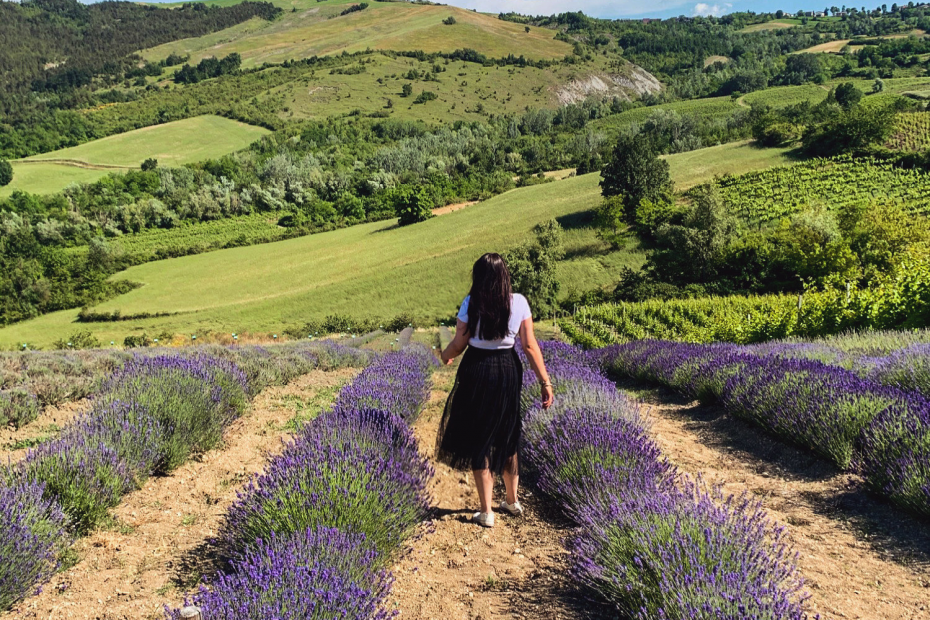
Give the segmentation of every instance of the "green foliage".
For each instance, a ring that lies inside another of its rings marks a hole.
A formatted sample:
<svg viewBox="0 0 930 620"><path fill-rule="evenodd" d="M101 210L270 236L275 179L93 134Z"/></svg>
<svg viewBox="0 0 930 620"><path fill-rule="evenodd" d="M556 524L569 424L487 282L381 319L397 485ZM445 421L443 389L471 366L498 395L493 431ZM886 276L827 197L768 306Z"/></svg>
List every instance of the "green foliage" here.
<svg viewBox="0 0 930 620"><path fill-rule="evenodd" d="M423 90L414 100L414 104L421 104L438 99L438 95L431 91Z"/></svg>
<svg viewBox="0 0 930 620"><path fill-rule="evenodd" d="M426 189L422 186L416 187L405 185L393 189L390 193L390 200L393 204L395 213L399 219L399 225L404 226L424 221L432 217L433 202Z"/></svg>
<svg viewBox="0 0 930 620"><path fill-rule="evenodd" d="M566 334L574 341L585 346L598 346L635 339L655 338L691 342L731 342L745 344L795 336L806 338L837 334L857 329L907 329L924 326L930 321L930 256L925 247L911 247L896 257L892 271L882 276L869 288L835 286L819 291L808 291L800 296L735 296L673 301L648 301L640 303L610 304L580 308L572 320L562 324Z"/></svg>
<svg viewBox="0 0 930 620"><path fill-rule="evenodd" d="M834 89L832 93L835 100L843 109L848 110L859 104L864 94L850 82L845 82L840 84Z"/></svg>
<svg viewBox="0 0 930 620"><path fill-rule="evenodd" d="M717 191L711 186L702 186L692 192L693 205L682 214L680 223L663 223L654 232L656 239L656 250L649 256L648 269L654 274L655 280L677 284L708 284L719 280L721 275L721 265L727 263L726 250L735 243L741 233L740 222L729 210Z"/></svg>
<svg viewBox="0 0 930 620"><path fill-rule="evenodd" d="M102 347L102 343L88 330L82 330L72 334L65 340L59 340L54 343L54 348L62 350L73 349L73 350L82 349L90 349Z"/></svg>
<svg viewBox="0 0 930 620"><path fill-rule="evenodd" d="M236 73L240 69L241 63L241 56L237 53L233 53L223 58L219 59L212 57L201 60L196 67L186 64L174 74L174 82L181 84L193 84L203 80Z"/></svg>
<svg viewBox="0 0 930 620"><path fill-rule="evenodd" d="M12 182L13 176L13 169L10 163L4 159L0 159L0 187L8 185Z"/></svg>
<svg viewBox="0 0 930 620"><path fill-rule="evenodd" d="M365 2L361 2L363 3L351 5L347 8L342 11L339 15L342 16L349 15L349 14L367 9L369 5Z"/></svg>
<svg viewBox="0 0 930 620"><path fill-rule="evenodd" d="M630 222L634 221L636 209L643 199L655 202L668 201L673 193L673 184L670 177L668 162L659 158L651 143L633 136L621 136L616 143L611 157L601 172L602 179L601 183L602 193L606 198L619 196L623 203L626 220Z"/></svg>
<svg viewBox="0 0 930 620"><path fill-rule="evenodd" d="M455 17L450 15L450 16L444 19L443 19L442 23L446 25L453 25L457 23Z"/></svg>
<svg viewBox="0 0 930 620"><path fill-rule="evenodd" d="M526 243L505 253L504 257L512 276L513 290L524 295L529 302L535 316L542 317L549 315L556 307L560 284L556 276L556 264L564 255L562 227L554 219L534 227L533 232L536 238L533 242Z"/></svg>
<svg viewBox="0 0 930 620"><path fill-rule="evenodd" d="M406 83L402 86L401 97L410 97L413 93L413 85L410 83Z"/></svg>
<svg viewBox="0 0 930 620"><path fill-rule="evenodd" d="M803 137L803 148L809 154L815 156L828 156L862 149L871 145L882 144L890 135L894 127L895 118L893 113L881 107L872 107L858 106L836 116L817 126L808 128Z"/></svg>
<svg viewBox="0 0 930 620"><path fill-rule="evenodd" d="M158 161L153 158L147 158L142 162L141 167L141 171L151 171L156 169L158 165Z"/></svg>
<svg viewBox="0 0 930 620"><path fill-rule="evenodd" d="M598 230L598 236L609 243L615 248L620 246L622 239L627 228L626 219L626 209L623 196L613 196L604 199L595 211L594 223Z"/></svg>
<svg viewBox="0 0 930 620"><path fill-rule="evenodd" d="M138 50L180 39L194 37L221 30L259 16L270 21L283 12L268 2L245 2L223 7L189 3L180 7L156 10L152 7L126 3L108 3L86 6L74 0L38 0L30 3L3 3L0 8L0 60L6 79L0 98L0 115L9 123L18 125L23 121L37 121L56 108L83 107L95 78L106 76L100 81L111 84L119 80L161 74L161 63L147 63L143 69L139 69L139 57L129 56ZM47 93L40 98L30 95L30 90Z"/></svg>

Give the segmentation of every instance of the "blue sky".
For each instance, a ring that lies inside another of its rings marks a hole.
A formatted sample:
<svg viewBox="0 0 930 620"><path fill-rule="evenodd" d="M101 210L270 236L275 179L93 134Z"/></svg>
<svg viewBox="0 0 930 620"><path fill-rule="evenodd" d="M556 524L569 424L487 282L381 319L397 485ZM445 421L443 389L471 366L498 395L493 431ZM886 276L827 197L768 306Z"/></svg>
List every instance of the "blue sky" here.
<svg viewBox="0 0 930 620"><path fill-rule="evenodd" d="M721 15L729 12L740 11L773 12L779 9L792 12L800 10L821 10L832 3L819 5L808 2L769 0L704 0L700 2L676 0L653 0L646 2L638 0L444 0L446 3L465 8L474 8L480 11L489 12L513 11L524 14L541 15L580 10L591 16L606 18L653 17L672 17L682 15ZM872 7L874 3L866 3L866 7Z"/></svg>

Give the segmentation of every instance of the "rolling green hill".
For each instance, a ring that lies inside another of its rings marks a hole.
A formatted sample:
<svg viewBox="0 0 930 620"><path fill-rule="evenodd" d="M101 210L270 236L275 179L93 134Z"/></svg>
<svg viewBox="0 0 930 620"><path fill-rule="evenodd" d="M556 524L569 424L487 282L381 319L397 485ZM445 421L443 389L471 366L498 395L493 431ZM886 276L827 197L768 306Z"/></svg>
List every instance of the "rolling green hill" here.
<svg viewBox="0 0 930 620"><path fill-rule="evenodd" d="M177 166L219 156L243 148L269 132L265 129L216 116L207 115L144 128L101 139L78 146L38 155L26 159L25 161L54 161L61 160L81 162L85 164L136 167L147 158L156 158L160 164Z"/></svg>
<svg viewBox="0 0 930 620"><path fill-rule="evenodd" d="M356 3L343 0L276 0L274 4L286 10L284 16L270 23L257 19L205 36L181 40L145 50L141 54L149 60L160 60L172 53L189 54L194 62L208 56L221 57L233 52L241 53L245 67L294 59L370 49L442 51L470 48L492 57L501 57L510 54L535 59L555 59L572 52L569 44L554 39L556 31L533 27L527 33L523 25L503 21L491 16L448 6L441 6L370 2L367 9L340 16L340 12ZM451 15L457 22L449 26L442 22Z"/></svg>
<svg viewBox="0 0 930 620"><path fill-rule="evenodd" d="M403 229L390 222L378 222L275 243L219 251L144 264L114 276L143 283L143 287L94 308L99 311L120 310L124 315L163 312L179 314L161 318L93 324L74 323L78 310L61 311L0 329L0 346L15 346L26 342L43 347L80 329L90 328L104 342L143 332L195 333L206 330L254 331L273 330L335 313L359 316L390 316L406 311L425 319L445 318L454 311L467 285L469 269L475 257L489 250L505 250L526 240L534 224L557 217L566 229L567 257L558 268L566 292L613 284L621 266L639 267L644 255L637 245L612 253L596 236L585 214L600 201L599 175L591 174L508 192L484 202ZM787 161L779 149L760 150L741 142L668 157L674 179L683 188L725 174L763 168Z"/></svg>
<svg viewBox="0 0 930 620"><path fill-rule="evenodd" d="M0 189L0 197L7 196L18 190L41 194L55 193L76 182L86 183L94 181L111 172L138 167L145 159L152 158L158 160L159 165L178 166L220 156L243 148L269 132L262 128L216 116L207 115L144 128L104 138L77 146L43 154L12 162L14 173L13 183Z"/></svg>

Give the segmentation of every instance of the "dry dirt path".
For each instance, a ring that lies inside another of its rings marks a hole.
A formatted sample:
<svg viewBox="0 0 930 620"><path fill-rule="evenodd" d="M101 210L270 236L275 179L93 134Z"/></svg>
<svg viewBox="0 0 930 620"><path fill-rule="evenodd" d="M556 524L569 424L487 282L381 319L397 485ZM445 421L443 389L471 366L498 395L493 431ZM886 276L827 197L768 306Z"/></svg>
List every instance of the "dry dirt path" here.
<svg viewBox="0 0 930 620"><path fill-rule="evenodd" d="M17 462L26 456L29 449L42 442L57 436L62 428L71 422L80 414L87 410L90 404L90 399L83 399L79 401L68 402L55 406L47 406L36 419L18 429L0 427L0 465Z"/></svg>
<svg viewBox="0 0 930 620"><path fill-rule="evenodd" d="M143 488L124 497L122 503L111 511L112 523L77 541L72 548L77 564L57 574L38 596L30 598L11 612L0 614L0 620L27 618L49 620L69 619L130 620L163 618L163 605L178 606L185 594L195 590L202 575L212 574L216 567L209 542L217 534L222 518L249 476L261 470L270 455L277 453L288 434L287 426L295 417L311 415L331 402L340 386L352 379L358 370L349 369L332 372L314 371L285 386L266 389L253 401L251 409L229 429L224 446L178 468L169 476L148 479Z"/></svg>
<svg viewBox="0 0 930 620"><path fill-rule="evenodd" d="M853 476L839 472L811 454L788 446L741 421L724 415L720 409L687 402L666 391L643 392L648 413L654 421L652 431L664 454L684 472L701 475L709 482L722 484L726 493L739 494L747 491L761 501L768 515L787 527L799 556L799 564L811 595L810 611L831 619L844 618L867 620L930 620L930 523L911 517L858 489Z"/></svg>
<svg viewBox="0 0 930 620"><path fill-rule="evenodd" d="M470 476L435 463L436 473L431 490L434 509L432 519L393 570L396 579L388 603L389 608L397 610L401 619L488 620L503 618L541 619L598 618L605 617L600 606L584 599L567 576L567 556L561 541L570 533L570 526L555 514L524 485L521 491L521 501L526 511L525 517L516 518L498 514L495 528L485 529L465 521L477 510L477 499ZM448 368L434 373L434 388L430 402L414 428L424 454L433 455L436 435L446 397L453 381L453 374ZM496 501L503 497L503 485L494 491Z"/></svg>

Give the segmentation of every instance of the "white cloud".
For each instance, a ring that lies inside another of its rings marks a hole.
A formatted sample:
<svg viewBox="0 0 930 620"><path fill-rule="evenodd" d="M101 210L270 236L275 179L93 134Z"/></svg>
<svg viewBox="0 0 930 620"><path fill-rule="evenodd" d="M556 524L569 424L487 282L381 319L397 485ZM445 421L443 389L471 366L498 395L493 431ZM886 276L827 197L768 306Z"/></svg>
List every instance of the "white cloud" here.
<svg viewBox="0 0 930 620"><path fill-rule="evenodd" d="M692 15L697 16L719 16L729 12L733 5L728 3L716 4L697 3L694 7Z"/></svg>
<svg viewBox="0 0 930 620"><path fill-rule="evenodd" d="M685 6L688 0L654 0L646 5L640 0L476 0L441 0L456 6L491 13L507 12L511 11L526 15L549 15L572 11L582 11L587 15L606 18L615 18L634 15L654 14Z"/></svg>

